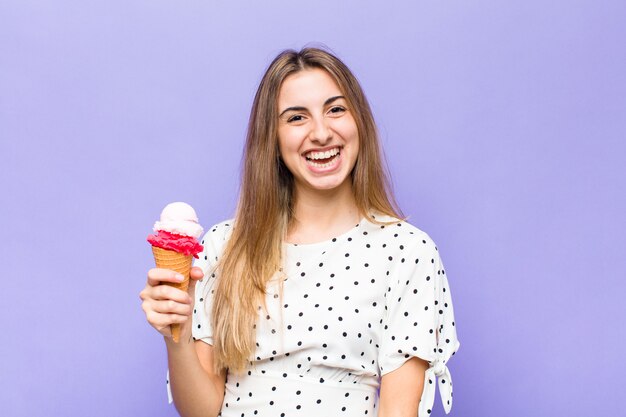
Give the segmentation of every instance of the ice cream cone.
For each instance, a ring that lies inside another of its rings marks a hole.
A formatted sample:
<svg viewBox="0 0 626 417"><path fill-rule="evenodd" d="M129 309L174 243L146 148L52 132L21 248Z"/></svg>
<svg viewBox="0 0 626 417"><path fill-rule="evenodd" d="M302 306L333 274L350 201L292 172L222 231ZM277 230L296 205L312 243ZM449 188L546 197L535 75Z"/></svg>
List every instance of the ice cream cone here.
<svg viewBox="0 0 626 417"><path fill-rule="evenodd" d="M174 251L152 246L152 250L157 268L171 269L183 275L184 279L181 283L162 282L164 283L187 292L189 283L190 270L192 266L193 255L188 256ZM178 343L180 336L180 324L176 323L171 325L171 331L174 342Z"/></svg>

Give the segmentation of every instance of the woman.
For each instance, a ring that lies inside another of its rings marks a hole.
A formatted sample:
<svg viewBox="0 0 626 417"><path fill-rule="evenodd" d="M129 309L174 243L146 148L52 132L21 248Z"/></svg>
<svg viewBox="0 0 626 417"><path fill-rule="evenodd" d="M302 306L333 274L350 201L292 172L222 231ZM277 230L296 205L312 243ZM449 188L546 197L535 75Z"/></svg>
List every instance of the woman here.
<svg viewBox="0 0 626 417"><path fill-rule="evenodd" d="M269 66L255 96L248 128L240 198L235 218L212 227L201 241L205 248L192 272L189 294L159 283L176 280L173 271L152 268L148 274L148 282L141 295L148 322L164 335L168 353L171 391L177 408L183 416L381 416L422 416L431 412L437 375L446 413L452 406L451 382L446 363L458 348L448 281L435 245L426 233L403 221L387 185L374 120L363 91L349 69L330 52L307 47L299 52L283 51ZM172 343L168 325L181 322L181 343Z"/></svg>

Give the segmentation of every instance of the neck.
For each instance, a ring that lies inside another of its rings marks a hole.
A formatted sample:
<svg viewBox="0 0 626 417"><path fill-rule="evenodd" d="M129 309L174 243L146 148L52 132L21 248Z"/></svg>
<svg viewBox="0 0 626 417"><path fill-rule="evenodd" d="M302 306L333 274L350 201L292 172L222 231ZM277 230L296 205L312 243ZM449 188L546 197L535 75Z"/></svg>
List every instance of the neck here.
<svg viewBox="0 0 626 417"><path fill-rule="evenodd" d="M306 189L296 186L294 194L294 215L285 240L292 243L313 243L326 240L346 232L360 221L360 214L353 194L350 181L346 181L338 188L325 191Z"/></svg>

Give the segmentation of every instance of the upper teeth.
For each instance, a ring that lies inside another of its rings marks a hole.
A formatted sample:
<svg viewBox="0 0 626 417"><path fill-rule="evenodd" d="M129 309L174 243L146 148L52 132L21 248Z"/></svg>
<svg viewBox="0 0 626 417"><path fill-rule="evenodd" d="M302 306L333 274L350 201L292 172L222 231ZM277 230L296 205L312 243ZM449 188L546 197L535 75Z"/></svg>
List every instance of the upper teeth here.
<svg viewBox="0 0 626 417"><path fill-rule="evenodd" d="M308 153L307 158L319 160L320 159L326 159L336 155L340 152L338 148L334 148L334 149L324 152L312 152Z"/></svg>

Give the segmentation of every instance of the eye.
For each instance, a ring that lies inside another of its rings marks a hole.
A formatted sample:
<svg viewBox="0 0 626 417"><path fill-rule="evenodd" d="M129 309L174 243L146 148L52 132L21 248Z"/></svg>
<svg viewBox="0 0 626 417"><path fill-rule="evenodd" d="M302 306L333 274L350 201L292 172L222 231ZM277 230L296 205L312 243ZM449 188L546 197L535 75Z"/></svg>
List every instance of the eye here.
<svg viewBox="0 0 626 417"><path fill-rule="evenodd" d="M294 115L290 117L287 120L288 123L302 121L303 119L304 118L300 115Z"/></svg>
<svg viewBox="0 0 626 417"><path fill-rule="evenodd" d="M333 106L329 111L329 113L338 115L346 111L346 110L344 107L340 106Z"/></svg>

